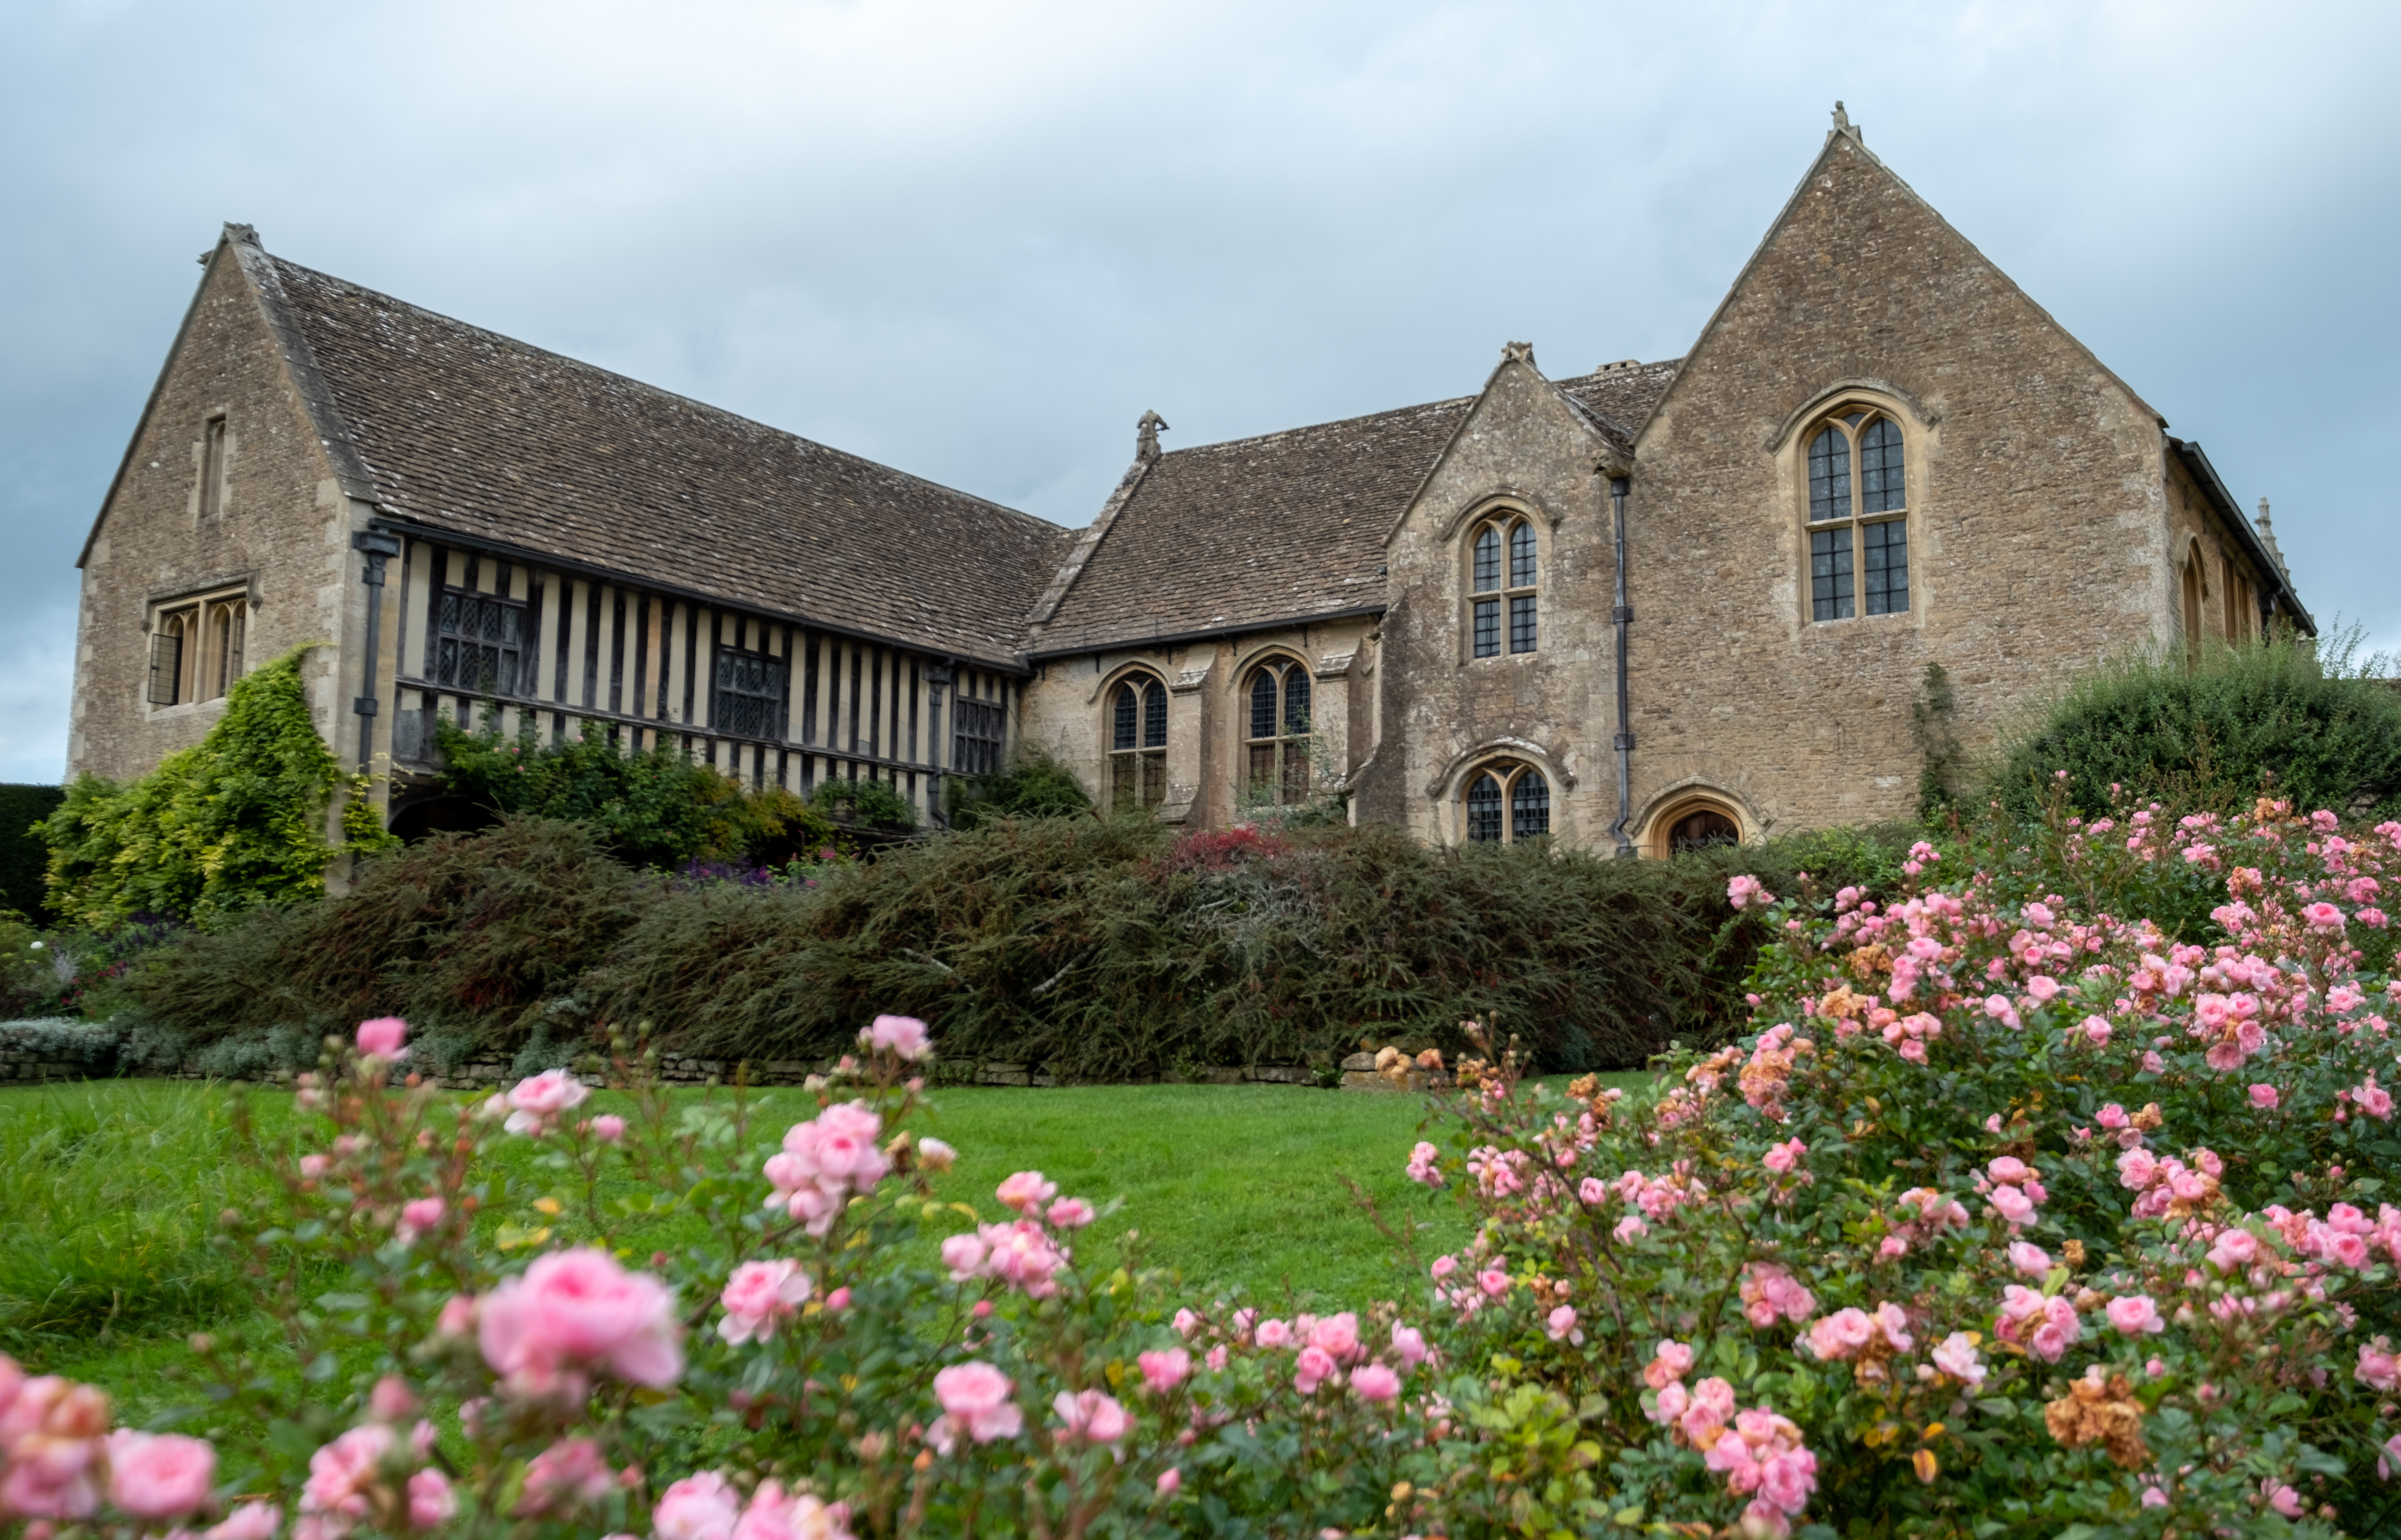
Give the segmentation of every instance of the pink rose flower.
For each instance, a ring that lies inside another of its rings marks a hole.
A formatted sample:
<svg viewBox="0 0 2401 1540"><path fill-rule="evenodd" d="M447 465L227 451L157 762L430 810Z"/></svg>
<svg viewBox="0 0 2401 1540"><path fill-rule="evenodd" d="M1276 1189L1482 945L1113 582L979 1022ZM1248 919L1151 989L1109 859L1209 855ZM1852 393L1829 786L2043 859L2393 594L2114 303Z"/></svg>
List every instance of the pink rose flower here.
<svg viewBox="0 0 2401 1540"><path fill-rule="evenodd" d="M1578 1317L1574 1308L1561 1304L1551 1311L1546 1318L1546 1334L1551 1341L1568 1341L1580 1345L1584 1340L1584 1335L1577 1327Z"/></svg>
<svg viewBox="0 0 2401 1540"><path fill-rule="evenodd" d="M519 1081L504 1097L510 1111L504 1126L508 1133L540 1135L549 1133L560 1114L584 1102L590 1091L564 1069L555 1068Z"/></svg>
<svg viewBox="0 0 2401 1540"><path fill-rule="evenodd" d="M1051 1203L1047 1211L1047 1218L1053 1228L1062 1230L1081 1228L1091 1223L1096 1214L1091 1203L1079 1198L1062 1198Z"/></svg>
<svg viewBox="0 0 2401 1540"><path fill-rule="evenodd" d="M1132 1421L1120 1402L1097 1389L1078 1393L1061 1392L1054 1397L1053 1409L1064 1424L1064 1436L1068 1440L1091 1443L1115 1443L1124 1437Z"/></svg>
<svg viewBox="0 0 2401 1540"><path fill-rule="evenodd" d="M2014 1227L2024 1225L2035 1216L2036 1203L2021 1187L2003 1186L1996 1188L1989 1197L1994 1207L2009 1224Z"/></svg>
<svg viewBox="0 0 2401 1540"><path fill-rule="evenodd" d="M1223 1343L1209 1349L1203 1357L1208 1368L1214 1372L1224 1372L1229 1360L1229 1351Z"/></svg>
<svg viewBox="0 0 2401 1540"><path fill-rule="evenodd" d="M793 1318L813 1290L813 1282L793 1259L748 1261L735 1269L720 1295L720 1303L727 1313L718 1324L718 1334L730 1344L772 1339L779 1322Z"/></svg>
<svg viewBox="0 0 2401 1540"><path fill-rule="evenodd" d="M279 1505L253 1502L240 1505L222 1521L202 1533L204 1540L273 1540L281 1525L282 1514Z"/></svg>
<svg viewBox="0 0 2401 1540"><path fill-rule="evenodd" d="M1201 1323L1201 1318L1189 1308L1179 1308L1173 1318L1172 1327L1179 1336L1189 1338Z"/></svg>
<svg viewBox="0 0 2401 1540"><path fill-rule="evenodd" d="M312 1454L299 1506L303 1515L325 1516L346 1528L349 1523L369 1516L371 1496L382 1462L396 1443L396 1435L389 1423L370 1423L346 1431Z"/></svg>
<svg viewBox="0 0 2401 1540"><path fill-rule="evenodd" d="M2116 1162L2121 1186L2131 1189L2140 1191L2149 1187L2155 1179L2160 1169L2158 1161L2147 1149L2139 1148L2125 1151Z"/></svg>
<svg viewBox="0 0 2401 1540"><path fill-rule="evenodd" d="M478 1341L485 1359L514 1396L572 1403L588 1395L588 1377L597 1372L656 1390L673 1384L681 1374L683 1362L672 1294L657 1277L624 1271L607 1251L577 1247L539 1257L522 1276L506 1279L481 1301L477 1313Z"/></svg>
<svg viewBox="0 0 2401 1540"><path fill-rule="evenodd" d="M361 1054L396 1061L405 1056L405 1041L409 1029L405 1020L394 1017L384 1017L360 1023L356 1035L356 1048Z"/></svg>
<svg viewBox="0 0 2401 1540"><path fill-rule="evenodd" d="M412 1244L418 1237L439 1225L447 1209L443 1198L436 1196L414 1200L403 1205L399 1223L396 1229L396 1238L404 1244Z"/></svg>
<svg viewBox="0 0 2401 1540"><path fill-rule="evenodd" d="M1729 902L1734 909L1741 910L1757 901L1763 905L1773 901L1757 878L1748 874L1736 875L1729 883L1727 893Z"/></svg>
<svg viewBox="0 0 2401 1540"><path fill-rule="evenodd" d="M1405 1367L1413 1369L1429 1356L1429 1350L1421 1332L1415 1328L1395 1323L1391 1331L1390 1340L1393 1352L1400 1357Z"/></svg>
<svg viewBox="0 0 2401 1540"><path fill-rule="evenodd" d="M201 1507L209 1500L217 1458L214 1450L205 1439L170 1434L158 1436L121 1428L108 1437L109 1500L121 1511L144 1519L176 1519Z"/></svg>
<svg viewBox="0 0 2401 1540"><path fill-rule="evenodd" d="M979 1235L971 1232L963 1232L948 1237L940 1245L940 1256L954 1281L965 1281L979 1275L984 1266L986 1246Z"/></svg>
<svg viewBox="0 0 2401 1540"><path fill-rule="evenodd" d="M922 1061L932 1057L933 1050L926 1022L915 1018L891 1015L878 1015L870 1027L860 1030L858 1042L873 1051L887 1052L903 1060Z"/></svg>
<svg viewBox="0 0 2401 1540"><path fill-rule="evenodd" d="M2281 1097L2278 1088L2271 1084L2257 1083L2250 1086L2248 1093L2250 1103L2256 1108L2271 1110L2279 1107Z"/></svg>
<svg viewBox="0 0 2401 1540"><path fill-rule="evenodd" d="M1374 1403L1389 1402L1396 1398L1400 1390L1400 1378L1392 1368L1379 1363L1366 1363L1352 1369L1350 1376L1351 1389L1364 1401Z"/></svg>
<svg viewBox="0 0 2401 1540"><path fill-rule="evenodd" d="M2165 1330L2167 1323L2160 1314L2153 1300L2147 1295L2119 1296L2106 1305L2106 1314L2114 1327L2124 1335L2155 1334Z"/></svg>
<svg viewBox="0 0 2401 1540"><path fill-rule="evenodd" d="M1046 1180L1038 1171L1021 1171L1005 1179L995 1189L995 1195L1000 1203L1031 1217L1057 1194L1057 1184Z"/></svg>
<svg viewBox="0 0 2401 1540"><path fill-rule="evenodd" d="M970 1361L945 1368L935 1375L934 1391L951 1423L980 1444L1017 1436L1022 1429L1022 1410L1008 1399L1013 1384L997 1368L984 1361Z"/></svg>
<svg viewBox="0 0 2401 1540"><path fill-rule="evenodd" d="M606 1497L616 1486L616 1478L593 1439L577 1437L563 1439L541 1452L528 1464L519 1500L513 1510L515 1517L531 1517L589 1506Z"/></svg>
<svg viewBox="0 0 2401 1540"><path fill-rule="evenodd" d="M407 1510L410 1527L422 1531L433 1530L449 1521L457 1512L457 1501L450 1483L442 1471L428 1466L413 1473L406 1482Z"/></svg>
<svg viewBox="0 0 2401 1540"><path fill-rule="evenodd" d="M1988 1371L1979 1358L1976 1344L1967 1332L1954 1332L1933 1349L1930 1355L1935 1368L1943 1373L1960 1381L1970 1389L1981 1384Z"/></svg>
<svg viewBox="0 0 2401 1540"><path fill-rule="evenodd" d="M1347 1361L1359 1353L1358 1321L1355 1313L1345 1312L1317 1320L1309 1331L1310 1343L1322 1349L1338 1361Z"/></svg>
<svg viewBox="0 0 2401 1540"><path fill-rule="evenodd" d="M1171 1495L1180 1488L1181 1480L1180 1471L1175 1467L1169 1467L1161 1472L1155 1482L1155 1491L1161 1496Z"/></svg>
<svg viewBox="0 0 2401 1540"><path fill-rule="evenodd" d="M719 1473L700 1472L671 1484L654 1506L652 1522L657 1540L731 1540L740 1515L739 1494Z"/></svg>
<svg viewBox="0 0 2401 1540"><path fill-rule="evenodd" d="M1662 1340L1655 1347L1653 1359L1646 1365L1643 1372L1645 1382L1652 1389L1664 1389L1667 1383L1680 1380L1690 1371L1695 1357L1694 1351L1690 1345L1672 1340Z"/></svg>
<svg viewBox="0 0 2401 1540"><path fill-rule="evenodd" d="M1866 1312L1850 1306L1812 1323L1807 1335L1812 1351L1821 1359L1830 1361L1848 1358L1868 1343L1876 1334L1875 1325Z"/></svg>
<svg viewBox="0 0 2401 1540"><path fill-rule="evenodd" d="M2051 1260L2044 1249L2025 1242L2011 1242L2007 1248L2007 1255L2011 1267L2023 1274L2036 1278L2047 1277L2051 1266Z"/></svg>
<svg viewBox="0 0 2401 1540"><path fill-rule="evenodd" d="M846 1529L847 1510L844 1506L829 1505L814 1494L803 1492L787 1494L781 1483L772 1478L761 1482L733 1532L733 1540L852 1540Z"/></svg>
<svg viewBox="0 0 2401 1540"><path fill-rule="evenodd" d="M1498 1298L1507 1293L1511 1286L1511 1279L1505 1271L1496 1267L1484 1270L1478 1272L1475 1279L1479 1287L1487 1296Z"/></svg>
<svg viewBox="0 0 2401 1540"><path fill-rule="evenodd" d="M1324 1382L1334 1377L1338 1369L1334 1358L1321 1348L1310 1345L1302 1348L1297 1355L1295 1386L1298 1393L1305 1396L1313 1394Z"/></svg>
<svg viewBox="0 0 2401 1540"><path fill-rule="evenodd" d="M612 1145L621 1143L626 1134L627 1124L623 1117L613 1114L603 1114L591 1120L590 1130L594 1136L603 1143Z"/></svg>
<svg viewBox="0 0 2401 1540"><path fill-rule="evenodd" d="M1293 1339L1290 1327L1283 1320L1271 1318L1258 1324L1255 1335L1255 1343L1261 1348L1281 1349L1291 1344Z"/></svg>
<svg viewBox="0 0 2401 1540"><path fill-rule="evenodd" d="M2401 1381L2401 1360L2397 1360L2386 1338L2379 1337L2372 1343L2360 1345L2354 1377L2358 1382L2380 1393L2390 1393Z"/></svg>
<svg viewBox="0 0 2401 1540"><path fill-rule="evenodd" d="M916 1140L917 1160L920 1166L926 1172L946 1172L955 1163L956 1152L954 1147L937 1137L926 1136Z"/></svg>
<svg viewBox="0 0 2401 1540"><path fill-rule="evenodd" d="M1144 1352L1137 1354L1137 1363L1146 1387L1155 1394L1163 1394L1182 1382L1189 1375L1191 1361L1189 1353L1181 1347L1165 1350Z"/></svg>
<svg viewBox="0 0 2401 1540"><path fill-rule="evenodd" d="M1771 1146L1763 1157L1763 1164L1771 1172L1780 1175L1791 1172L1806 1151L1806 1145L1797 1137L1780 1145Z"/></svg>

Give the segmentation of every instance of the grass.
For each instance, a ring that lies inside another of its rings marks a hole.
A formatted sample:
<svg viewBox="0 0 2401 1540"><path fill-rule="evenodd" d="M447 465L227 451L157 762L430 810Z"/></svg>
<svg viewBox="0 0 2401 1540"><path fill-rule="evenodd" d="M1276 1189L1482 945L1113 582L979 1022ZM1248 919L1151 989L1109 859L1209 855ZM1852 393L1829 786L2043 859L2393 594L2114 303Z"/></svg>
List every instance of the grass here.
<svg viewBox="0 0 2401 1540"><path fill-rule="evenodd" d="M1410 1298L1417 1282L1344 1183L1354 1180L1394 1229L1414 1218L1425 1256L1463 1241L1467 1222L1452 1200L1410 1187L1400 1170L1427 1114L1420 1098L1260 1086L1151 1085L1045 1090L961 1089L940 1092L926 1129L957 1147L960 1161L937 1191L997 1217L991 1189L1013 1170L1040 1168L1067 1192L1122 1205L1088 1234L1085 1261L1113 1261L1131 1234L1146 1264L1176 1269L1189 1293L1209 1298L1230 1289L1304 1306ZM174 1400L172 1368L186 1360L185 1333L251 1318L240 1275L213 1242L215 1215L263 1179L237 1159L231 1107L244 1096L269 1139L297 1138L303 1131L285 1093L198 1083L127 1080L0 1090L0 1346L34 1371L65 1374L107 1387L132 1420ZM768 1137L805 1110L802 1093L767 1093ZM510 1142L499 1157L513 1177L542 1185L529 1143ZM672 1221L624 1241L664 1247L682 1240ZM1642 1075L1605 1077L1630 1086Z"/></svg>

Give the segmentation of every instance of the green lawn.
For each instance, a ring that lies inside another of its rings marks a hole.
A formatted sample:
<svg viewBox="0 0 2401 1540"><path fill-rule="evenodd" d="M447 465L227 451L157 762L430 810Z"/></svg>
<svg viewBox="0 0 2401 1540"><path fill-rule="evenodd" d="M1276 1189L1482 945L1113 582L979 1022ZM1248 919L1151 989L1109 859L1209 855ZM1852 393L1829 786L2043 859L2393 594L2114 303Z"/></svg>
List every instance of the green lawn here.
<svg viewBox="0 0 2401 1540"><path fill-rule="evenodd" d="M1085 1260L1108 1260L1132 1231L1148 1265L1173 1267L1196 1296L1238 1287L1276 1301L1327 1305L1407 1298L1416 1286L1344 1182L1355 1180L1396 1229L1406 1216L1424 1225L1423 1256L1463 1239L1466 1220L1453 1201L1409 1186L1400 1171L1427 1111L1418 1097L1258 1086L1160 1085L1037 1090L962 1089L940 1092L925 1130L956 1146L961 1159L938 1190L998 1217L991 1189L1013 1170L1040 1168L1067 1192L1122 1205L1087 1236ZM211 1243L214 1216L258 1179L236 1159L230 1107L244 1097L269 1135L297 1135L290 1096L279 1092L158 1080L0 1089L0 1347L34 1371L63 1373L108 1387L130 1415L176 1399L167 1375L185 1357L184 1334L249 1313L239 1274ZM813 1105L797 1090L766 1093L764 1142ZM519 1142L503 1158L526 1179L542 1178ZM665 1229L620 1240L664 1246L682 1238Z"/></svg>

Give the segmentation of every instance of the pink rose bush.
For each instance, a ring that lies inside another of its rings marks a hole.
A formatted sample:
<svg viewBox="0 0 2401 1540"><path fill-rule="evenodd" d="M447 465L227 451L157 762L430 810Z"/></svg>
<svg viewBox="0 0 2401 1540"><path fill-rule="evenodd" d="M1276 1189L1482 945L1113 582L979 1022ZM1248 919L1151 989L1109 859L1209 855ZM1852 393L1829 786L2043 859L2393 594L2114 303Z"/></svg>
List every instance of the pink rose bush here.
<svg viewBox="0 0 2401 1540"><path fill-rule="evenodd" d="M1977 1533L1969 1519L2039 1533L2326 1533L2372 1523L2400 1497L2401 1215L2384 1184L2394 1168L2392 944L2372 904L2401 866L2401 823L2357 834L2265 800L2244 817L2173 818L2139 806L2088 825L2065 814L1965 862L1916 850L1897 889L1773 896L1737 877L1728 901L1777 933L1749 982L1754 1024L1736 1046L1679 1055L1653 1091L1611 1101L1595 1082L1539 1084L1489 1035L1460 1066L1450 1152L1409 1156L1409 1181L1470 1206L1476 1234L1435 1266L1445 1353L1497 1368L1482 1387L1447 1386L1451 1410L1513 1451L1506 1478L1452 1472L1452 1515L1542 1482L1562 1528L1640 1521L1680 1533ZM2128 898L2211 912L2206 938L2111 905ZM1530 1429L1571 1423L1593 1440L1588 1460L1564 1441L1545 1459Z"/></svg>

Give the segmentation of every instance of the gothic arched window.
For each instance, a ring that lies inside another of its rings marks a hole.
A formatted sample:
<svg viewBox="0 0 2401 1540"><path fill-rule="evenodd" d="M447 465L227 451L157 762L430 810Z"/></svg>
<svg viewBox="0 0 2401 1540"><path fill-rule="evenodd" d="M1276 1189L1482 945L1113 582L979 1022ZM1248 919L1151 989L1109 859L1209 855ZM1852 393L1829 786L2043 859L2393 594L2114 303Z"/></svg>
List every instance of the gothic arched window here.
<svg viewBox="0 0 2401 1540"><path fill-rule="evenodd" d="M1812 619L1826 621L1909 611L1906 475L1904 431L1893 418L1865 406L1841 406L1808 437L1806 453Z"/></svg>
<svg viewBox="0 0 2401 1540"><path fill-rule="evenodd" d="M1277 656L1260 662L1249 675L1246 742L1250 795L1280 805L1304 802L1310 792L1309 743L1311 688L1309 668L1297 659Z"/></svg>
<svg viewBox="0 0 2401 1540"><path fill-rule="evenodd" d="M1710 795L1695 795L1680 800L1652 820L1646 842L1646 854L1662 858L1685 851L1739 845L1743 838L1739 817L1729 804Z"/></svg>
<svg viewBox="0 0 2401 1540"><path fill-rule="evenodd" d="M1111 693L1109 764L1112 807L1118 809L1156 807L1165 801L1167 786L1165 758L1169 697L1164 684L1154 677L1137 674L1119 682Z"/></svg>
<svg viewBox="0 0 2401 1540"><path fill-rule="evenodd" d="M1503 623L1505 617L1506 650L1513 654L1536 652L1538 632L1537 618L1538 537L1530 518L1506 510L1475 526L1470 539L1468 621L1472 657L1498 656L1502 651Z"/></svg>
<svg viewBox="0 0 2401 1540"><path fill-rule="evenodd" d="M1462 792L1463 835L1473 843L1513 843L1545 835L1551 832L1551 803L1549 782L1537 766L1505 760L1483 766L1469 774Z"/></svg>

